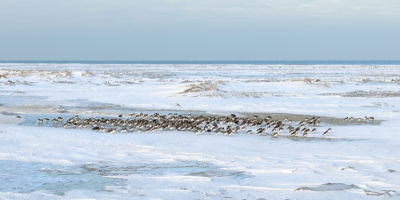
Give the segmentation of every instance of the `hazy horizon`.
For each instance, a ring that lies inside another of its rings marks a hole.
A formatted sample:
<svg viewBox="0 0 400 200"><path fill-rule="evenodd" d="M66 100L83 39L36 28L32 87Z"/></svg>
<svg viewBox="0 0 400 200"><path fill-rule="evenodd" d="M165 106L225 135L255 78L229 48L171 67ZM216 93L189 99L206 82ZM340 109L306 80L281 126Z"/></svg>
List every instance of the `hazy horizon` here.
<svg viewBox="0 0 400 200"><path fill-rule="evenodd" d="M340 0L320 1L297 1L293 0L281 1L272 0L266 1L189 1L181 0L159 1L80 1L55 2L46 0L36 1L0 1L0 60L125 60L175 60L328 60L400 60L400 2L395 0L373 1Z"/></svg>

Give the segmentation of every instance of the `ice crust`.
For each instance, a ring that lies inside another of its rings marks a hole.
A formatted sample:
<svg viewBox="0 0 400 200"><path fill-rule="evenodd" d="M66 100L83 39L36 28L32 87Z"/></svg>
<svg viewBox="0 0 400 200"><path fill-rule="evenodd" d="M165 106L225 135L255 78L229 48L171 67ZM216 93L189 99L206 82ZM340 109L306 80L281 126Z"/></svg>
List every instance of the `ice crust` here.
<svg viewBox="0 0 400 200"><path fill-rule="evenodd" d="M0 64L0 172L0 199L223 199L375 199L379 197L400 197L400 126L400 78L400 66L272 65L212 65L48 64ZM71 117L77 115L84 117L116 117L121 114L127 119L129 113L167 113L201 115L228 115L233 113L244 118L251 115L301 118L305 116L318 116L328 121L317 128L317 132L304 139L275 138L241 133L226 137L214 134L197 135L186 131L166 131L147 133L119 133L113 134L99 133L86 129L69 129L48 125L39 126L36 122L37 118ZM342 119L352 117L374 116L375 120L372 124L364 120L345 123ZM322 132L330 127L334 130L328 135L322 138Z"/></svg>

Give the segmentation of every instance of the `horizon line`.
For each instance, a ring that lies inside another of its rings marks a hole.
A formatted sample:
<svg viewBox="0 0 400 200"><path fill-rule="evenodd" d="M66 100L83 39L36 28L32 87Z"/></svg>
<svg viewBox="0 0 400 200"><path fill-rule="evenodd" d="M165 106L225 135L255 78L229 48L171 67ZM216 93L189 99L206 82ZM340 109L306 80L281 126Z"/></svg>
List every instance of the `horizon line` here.
<svg viewBox="0 0 400 200"><path fill-rule="evenodd" d="M327 65L343 64L350 65L366 65L370 64L375 65L400 65L400 60L0 60L0 63L4 64L8 63L19 64L17 63L26 64L32 63L37 64L96 64L257 64L264 65L262 64L283 65L306 65L304 64L314 65L318 64Z"/></svg>

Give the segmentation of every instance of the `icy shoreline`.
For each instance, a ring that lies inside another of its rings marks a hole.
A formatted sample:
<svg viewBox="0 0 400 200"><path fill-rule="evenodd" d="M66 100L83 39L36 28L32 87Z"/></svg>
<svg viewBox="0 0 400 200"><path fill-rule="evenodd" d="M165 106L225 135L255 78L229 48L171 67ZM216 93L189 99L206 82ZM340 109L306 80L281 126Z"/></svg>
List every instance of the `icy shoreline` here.
<svg viewBox="0 0 400 200"><path fill-rule="evenodd" d="M400 90L400 66L300 66L180 65L131 65L49 64L3 64L0 69L0 197L7 199L103 198L110 199L219 199L223 198L244 199L327 199L374 199L378 196L400 197L400 154L399 147L400 97L396 95ZM310 139L291 140L284 137L273 138L241 133L226 137L214 134L203 134L198 136L188 131L168 131L145 133L117 133L112 135L79 128L69 129L40 126L35 122L36 118L72 117L76 115L88 117L116 117L120 114L126 116L132 112L157 113L166 114L171 113L199 115L228 115L232 113L242 117L257 115L261 118L269 115L281 119L288 117L299 122L303 117L321 116L321 131L331 126L333 130L327 138L339 140L322 140ZM372 116L377 120L373 123L357 122L357 118L363 118ZM355 117L351 123L344 123L344 117ZM73 182L80 187L70 187ZM21 120L16 119L17 115L22 116Z"/></svg>

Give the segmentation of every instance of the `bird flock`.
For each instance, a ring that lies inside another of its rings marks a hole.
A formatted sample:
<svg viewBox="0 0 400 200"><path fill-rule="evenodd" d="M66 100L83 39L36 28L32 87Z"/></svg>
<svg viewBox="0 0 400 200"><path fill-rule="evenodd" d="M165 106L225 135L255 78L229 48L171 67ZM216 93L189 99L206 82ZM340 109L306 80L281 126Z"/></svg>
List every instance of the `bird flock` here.
<svg viewBox="0 0 400 200"><path fill-rule="evenodd" d="M81 118L77 115L66 120L65 123L62 117L55 118L50 121L54 124L67 128L89 128L94 131L99 132L104 132L112 134L119 132L123 133L130 132L142 132L175 131L190 131L197 135L204 134L213 134L229 136L236 133L242 133L251 134L255 133L259 135L270 135L275 138L280 135L299 136L306 137L311 133L316 134L317 129L320 125L320 117L306 117L298 123L294 123L291 119L286 118L283 120L274 119L270 116L263 118L256 115L249 117L238 117L234 114L227 116L205 116L201 115L197 116L187 115L181 115L169 113L168 115L161 115L157 113L151 114L138 113L140 114L131 113L125 120L121 114L116 118ZM49 123L50 119L46 118L37 120L37 124ZM333 130L329 128L321 134L326 135Z"/></svg>
<svg viewBox="0 0 400 200"><path fill-rule="evenodd" d="M357 120L357 122L361 122L362 120L362 118L360 117L356 119L353 117L347 117L343 119L347 122L350 121ZM365 122L369 122L368 121L372 122L374 121L374 117L368 117L366 116L363 118Z"/></svg>

